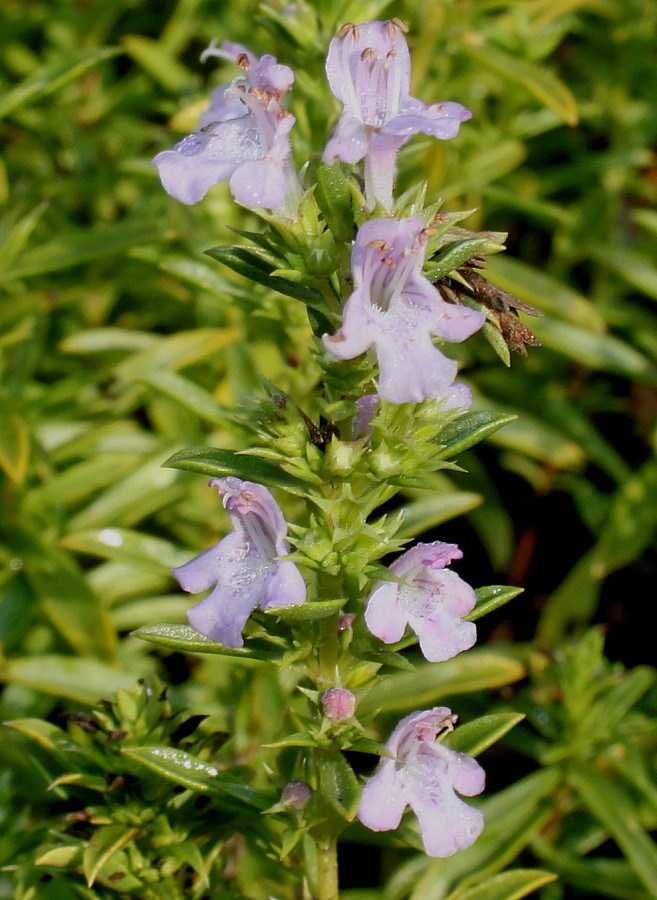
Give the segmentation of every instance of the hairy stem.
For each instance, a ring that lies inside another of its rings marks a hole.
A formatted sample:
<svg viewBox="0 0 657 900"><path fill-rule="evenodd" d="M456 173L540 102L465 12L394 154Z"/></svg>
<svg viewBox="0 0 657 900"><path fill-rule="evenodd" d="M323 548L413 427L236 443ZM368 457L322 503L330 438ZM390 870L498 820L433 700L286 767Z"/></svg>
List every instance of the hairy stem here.
<svg viewBox="0 0 657 900"><path fill-rule="evenodd" d="M316 837L318 870L317 875L317 881L318 889L317 900L338 900L339 892L337 852L337 839L332 829L319 833Z"/></svg>

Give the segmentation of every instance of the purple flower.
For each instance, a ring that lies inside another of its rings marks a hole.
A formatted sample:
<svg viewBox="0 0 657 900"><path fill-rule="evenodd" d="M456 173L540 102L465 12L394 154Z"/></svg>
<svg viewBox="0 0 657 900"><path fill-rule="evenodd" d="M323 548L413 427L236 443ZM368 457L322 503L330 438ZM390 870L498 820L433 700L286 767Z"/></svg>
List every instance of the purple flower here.
<svg viewBox="0 0 657 900"><path fill-rule="evenodd" d="M453 138L458 132L461 123L471 118L471 112L458 103L444 102L428 105L410 95L410 55L404 34L405 26L397 19L387 22L373 21L360 25L346 24L331 41L326 62L326 70L332 92L343 104L343 110L335 130L324 151L323 160L327 165L337 158L349 164L365 159L365 180L366 196L372 209L377 199L388 211L392 204L392 189L396 153L412 136L420 132L441 139Z"/></svg>
<svg viewBox="0 0 657 900"><path fill-rule="evenodd" d="M198 130L187 136L172 149L159 152L151 162L158 168L163 186L170 195L188 205L198 203L213 185L228 178L232 196L247 208L265 207L293 215L300 196L300 188L292 163L289 133L296 119L279 104L295 80L291 69L277 63L275 57L266 55L257 60L243 45L226 42L219 47L211 46L204 54L230 59L243 69L243 74L216 89L212 95L210 105L201 117Z"/></svg>
<svg viewBox="0 0 657 900"><path fill-rule="evenodd" d="M402 639L407 623L417 635L422 653L429 662L444 661L473 646L476 640L476 625L460 619L474 608L476 601L474 590L455 573L445 568L451 560L461 558L463 554L456 545L440 542L418 544L398 558L390 567L390 571L404 583L388 581L378 583L370 596L365 614L366 623L370 632L386 643L394 643Z"/></svg>
<svg viewBox="0 0 657 900"><path fill-rule="evenodd" d="M278 558L288 554L287 526L280 509L269 491L261 485L231 477L210 480L210 486L216 486L226 508L234 530L213 547L202 553L186 564L173 570L174 576L185 591L196 593L215 587L209 595L188 611L188 620L194 629L229 648L243 647L242 630L251 612L259 605L262 610L302 605L306 598L306 585L296 565L289 560Z"/></svg>
<svg viewBox="0 0 657 900"><path fill-rule="evenodd" d="M469 846L476 840L483 828L483 814L457 797L455 791L466 796L473 796L484 790L485 772L474 759L435 742L436 734L446 728L451 730L456 719L448 708L438 707L429 710L412 713L399 722L385 746L393 758L382 758L375 773L365 784L357 815L364 825L374 831L394 830L399 824L406 805L410 805L418 818L425 851L429 856L443 858Z"/></svg>
<svg viewBox="0 0 657 900"><path fill-rule="evenodd" d="M393 403L417 402L429 398L445 398L445 408L467 406L472 402L469 389L462 385L453 385L458 363L445 357L432 343L431 334L452 342L463 341L481 327L486 319L483 312L445 302L435 287L420 273L426 251L427 229L423 218L415 216L401 219L377 218L365 222L358 231L350 259L355 289L344 306L342 327L336 335L323 337L324 347L337 359L352 359L375 345L379 366L379 394Z"/></svg>

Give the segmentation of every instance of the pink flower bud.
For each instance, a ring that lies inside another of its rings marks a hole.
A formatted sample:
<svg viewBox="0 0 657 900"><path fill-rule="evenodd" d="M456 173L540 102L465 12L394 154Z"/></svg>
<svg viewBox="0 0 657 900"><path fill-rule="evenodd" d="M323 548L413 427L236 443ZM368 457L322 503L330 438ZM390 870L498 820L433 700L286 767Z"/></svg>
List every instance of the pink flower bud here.
<svg viewBox="0 0 657 900"><path fill-rule="evenodd" d="M281 797L281 803L285 806L295 811L299 811L304 808L313 794L313 790L305 782L293 780L288 782L283 789Z"/></svg>
<svg viewBox="0 0 657 900"><path fill-rule="evenodd" d="M349 613L341 616L338 622L338 628L337 626L338 633L342 633L346 631L351 631L353 623L357 616L353 613Z"/></svg>
<svg viewBox="0 0 657 900"><path fill-rule="evenodd" d="M356 705L356 697L347 689L335 687L322 694L321 699L322 708L324 716L334 722L343 722L348 720L353 717Z"/></svg>

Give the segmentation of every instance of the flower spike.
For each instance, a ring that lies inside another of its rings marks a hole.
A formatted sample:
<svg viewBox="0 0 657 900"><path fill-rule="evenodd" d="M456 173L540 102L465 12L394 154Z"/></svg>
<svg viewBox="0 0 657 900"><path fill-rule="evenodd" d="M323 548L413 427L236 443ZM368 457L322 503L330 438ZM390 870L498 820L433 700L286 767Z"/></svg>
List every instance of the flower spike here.
<svg viewBox="0 0 657 900"><path fill-rule="evenodd" d="M483 829L483 814L463 801L455 793L473 797L484 789L485 773L476 761L466 754L454 751L434 741L439 732L452 729L457 717L446 707L436 707L430 710L412 713L399 722L385 745L392 758L382 758L375 773L365 784L358 811L358 819L374 832L397 829L407 804L411 806L419 821L425 852L431 857L444 858L473 844Z"/></svg>
<svg viewBox="0 0 657 900"><path fill-rule="evenodd" d="M229 648L243 647L242 630L251 612L259 605L262 610L302 605L306 598L306 585L296 565L289 560L278 558L288 554L287 527L281 511L271 494L264 486L233 477L210 480L210 486L216 486L226 508L234 530L213 547L205 551L184 565L172 571L184 591L195 593L215 587L209 595L188 611L188 620L194 629Z"/></svg>
<svg viewBox="0 0 657 900"><path fill-rule="evenodd" d="M379 395L393 403L417 402L430 398L445 399L445 409L470 406L471 401L469 388L453 384L457 371L457 363L443 355L432 343L431 334L452 342L463 341L481 327L485 320L485 313L445 302L436 288L420 273L427 247L426 225L422 218L416 216L397 220L377 218L365 222L358 231L351 257L354 290L344 306L342 327L336 335L322 337L326 350L338 359L352 359L375 345L380 370Z"/></svg>
<svg viewBox="0 0 657 900"><path fill-rule="evenodd" d="M460 619L474 608L476 601L474 590L455 573L445 568L452 560L461 558L464 553L454 544L435 542L430 544L419 543L401 556L390 566L390 571L404 583L388 581L379 582L371 593L365 613L365 620L370 632L386 643L395 643L401 639L408 623L418 636L422 653L429 662L438 662L447 660L472 647L476 641L476 625Z"/></svg>
<svg viewBox="0 0 657 900"><path fill-rule="evenodd" d="M410 95L410 55L404 33L407 29L398 18L388 22L373 21L360 25L346 24L331 41L326 62L326 71L332 92L344 105L335 130L324 151L323 160L327 165L337 158L346 163L355 163L364 158L366 197L371 210L377 201L389 212L392 206L392 192L396 154L412 135L422 133L444 140L455 137L462 122L471 118L471 112L456 102L444 102L428 105Z"/></svg>

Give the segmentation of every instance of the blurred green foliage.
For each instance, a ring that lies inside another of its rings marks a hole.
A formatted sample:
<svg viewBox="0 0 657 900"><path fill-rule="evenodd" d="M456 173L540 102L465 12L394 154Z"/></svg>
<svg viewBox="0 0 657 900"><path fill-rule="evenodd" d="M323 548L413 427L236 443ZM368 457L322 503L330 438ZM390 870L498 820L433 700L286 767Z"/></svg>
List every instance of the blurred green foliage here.
<svg viewBox="0 0 657 900"><path fill-rule="evenodd" d="M211 731L235 730L225 760L249 756L267 738L262 714L248 721L246 705L286 707L286 694L243 660L234 675L225 659L205 656L202 663L133 638L129 632L165 621L183 624L188 600L175 591L169 570L225 532L227 522L200 478L161 465L183 447L206 444L239 449L228 409L262 392L262 376L299 397L316 378L304 306L221 267L203 251L234 239L228 227L258 231L254 216L235 207L222 185L197 207L185 208L165 195L148 160L192 128L209 90L227 74L201 66L197 57L212 38L241 40L259 52L271 51L296 70L294 143L299 162L320 151L337 108L322 77L325 49L337 23L396 15L409 22L416 94L425 100L458 99L475 113L456 141L442 144L416 137L400 154L400 190L429 175L429 199L443 197L447 209L476 209L464 225L509 232L509 253L489 259L487 277L546 314L532 326L544 346L505 370L482 338L459 350L478 409L519 417L462 460L470 475L439 473L435 495L408 493L410 536L465 513L480 539L491 572L521 583L537 558L549 583L510 605L502 632L549 591L531 644L469 654L469 681L459 660L436 671L391 675L376 706L391 711L449 699L456 683L467 684L463 711L527 714L527 723L511 732L500 767L526 759L529 773L486 801L492 826L474 847L448 861L430 861L382 835L375 838L404 863L386 887L344 892L347 900L453 897L457 900L502 900L540 888L545 900L574 896L657 897L655 729L653 670L607 664L596 629L606 578L619 570L614 608L639 609L629 642L642 643L639 585L654 583L657 482L654 457L657 414L657 115L656 5L650 0L450 0L295 4L182 0L159 3L134 0L5 0L0 11L0 125L5 151L0 166L0 505L1 718L19 722L50 716L53 731L36 737L27 726L5 732L0 751L7 772L0 784L0 896L22 898L114 897L106 850L149 854L110 814L82 863L74 833L63 850L50 833L97 788L108 764L100 755L87 760L89 785L56 784L67 765L50 758L54 731L89 744L78 724L55 719L63 710L86 708L156 668L173 689L177 703L214 716ZM256 898L275 890L251 850L234 889ZM187 872L201 898L208 873L182 841L168 877ZM524 523L517 497L540 515L546 496L560 496L566 522ZM154 768L129 802L149 806L158 784ZM536 527L548 546L531 551ZM152 873L163 861L156 854L142 865ZM527 670L531 677L520 691L510 688ZM215 871L230 869L230 845ZM56 874L63 865L78 873L71 881ZM231 716L220 698L235 690ZM350 841L373 841L355 826ZM130 886L133 896L151 897L143 886ZM195 801L189 784L179 805Z"/></svg>

